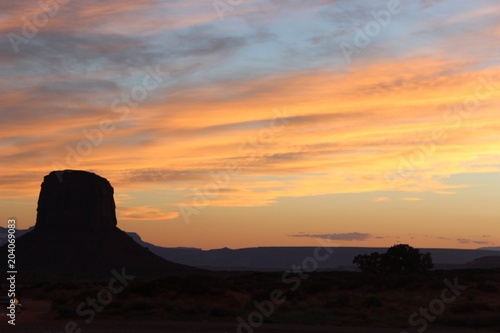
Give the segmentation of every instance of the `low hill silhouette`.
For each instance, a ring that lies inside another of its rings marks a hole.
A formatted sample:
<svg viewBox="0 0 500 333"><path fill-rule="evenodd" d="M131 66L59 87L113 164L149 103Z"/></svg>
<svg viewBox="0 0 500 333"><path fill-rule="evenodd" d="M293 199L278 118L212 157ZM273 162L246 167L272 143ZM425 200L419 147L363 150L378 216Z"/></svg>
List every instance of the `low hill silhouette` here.
<svg viewBox="0 0 500 333"><path fill-rule="evenodd" d="M484 257L478 258L473 261L466 264L466 268L484 269L499 268L500 268L500 256L486 256L488 257Z"/></svg>

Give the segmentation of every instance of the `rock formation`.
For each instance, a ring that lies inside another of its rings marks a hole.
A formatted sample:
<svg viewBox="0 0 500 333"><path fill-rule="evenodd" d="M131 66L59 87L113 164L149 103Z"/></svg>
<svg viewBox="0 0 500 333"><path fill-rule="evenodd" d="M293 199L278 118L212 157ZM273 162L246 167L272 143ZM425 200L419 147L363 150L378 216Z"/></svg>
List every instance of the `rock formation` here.
<svg viewBox="0 0 500 333"><path fill-rule="evenodd" d="M115 205L113 197L114 189L107 180L93 173L82 171L75 171L67 170L65 171L55 171L44 177L38 201L38 211L36 225L36 229L52 231L57 230L92 230L96 231L113 229L117 226L117 221L115 213Z"/></svg>
<svg viewBox="0 0 500 333"><path fill-rule="evenodd" d="M38 202L38 211L35 229L16 239L16 266L21 275L40 274L44 276L110 276L112 269L119 270L123 268L135 275L154 276L197 274L204 271L186 266L169 262L154 254L146 248L141 246L117 227L113 189L107 180L93 173L82 171L67 170L65 171L55 171L44 177ZM0 252L7 256L7 246L2 246Z"/></svg>

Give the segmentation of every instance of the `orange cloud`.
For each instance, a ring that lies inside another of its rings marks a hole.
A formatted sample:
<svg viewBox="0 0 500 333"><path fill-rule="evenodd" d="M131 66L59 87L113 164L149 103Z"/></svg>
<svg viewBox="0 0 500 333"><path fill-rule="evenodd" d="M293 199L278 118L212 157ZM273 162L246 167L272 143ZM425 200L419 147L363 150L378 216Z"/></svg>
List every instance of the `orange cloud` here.
<svg viewBox="0 0 500 333"><path fill-rule="evenodd" d="M129 221L131 220L136 221L158 221L169 220L174 219L179 216L179 212L165 212L161 210L155 208L147 207L126 207L122 206L117 208L117 216L118 220Z"/></svg>
<svg viewBox="0 0 500 333"><path fill-rule="evenodd" d="M408 201L419 201L423 200L422 198L418 197L406 197L401 200Z"/></svg>

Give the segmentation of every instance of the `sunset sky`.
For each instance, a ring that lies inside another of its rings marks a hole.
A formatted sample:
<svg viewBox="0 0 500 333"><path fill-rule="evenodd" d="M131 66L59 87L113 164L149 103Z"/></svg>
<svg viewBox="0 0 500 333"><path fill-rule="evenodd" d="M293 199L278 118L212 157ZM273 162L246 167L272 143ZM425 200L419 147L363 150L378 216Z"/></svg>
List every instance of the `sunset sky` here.
<svg viewBox="0 0 500 333"><path fill-rule="evenodd" d="M53 170L72 169L88 170L108 179L114 188L119 228L139 233L145 241L168 247L235 248L259 246L316 246L319 239L329 239L334 246L388 246L404 242L416 247L468 248L500 245L500 6L499 1L421 0L356 1L346 0L260 0L96 1L0 1L0 148L0 216L4 227L8 218L16 217L19 228L27 228L35 224L38 194L43 177Z"/></svg>

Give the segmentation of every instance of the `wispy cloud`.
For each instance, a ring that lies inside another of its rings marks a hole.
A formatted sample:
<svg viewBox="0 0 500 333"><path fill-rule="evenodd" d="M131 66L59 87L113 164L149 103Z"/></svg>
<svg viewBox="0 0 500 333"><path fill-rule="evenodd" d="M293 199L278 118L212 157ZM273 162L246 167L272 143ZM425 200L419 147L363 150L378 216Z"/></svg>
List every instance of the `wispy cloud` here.
<svg viewBox="0 0 500 333"><path fill-rule="evenodd" d="M125 221L164 221L174 219L178 217L179 213L177 212L165 212L159 209L151 207L118 207L117 211L117 215L118 219Z"/></svg>
<svg viewBox="0 0 500 333"><path fill-rule="evenodd" d="M457 239L458 242L462 244L471 244L486 245L491 244L490 242L486 241L481 241L469 239Z"/></svg>
<svg viewBox="0 0 500 333"><path fill-rule="evenodd" d="M364 233L353 232L351 233L342 233L320 234L310 234L302 233L291 235L289 236L292 237L298 237L315 238L331 240L348 241L363 241L368 239L372 237L372 235Z"/></svg>
<svg viewBox="0 0 500 333"><path fill-rule="evenodd" d="M406 197L402 198L402 200L407 201L422 201L423 199L424 198L416 197Z"/></svg>

